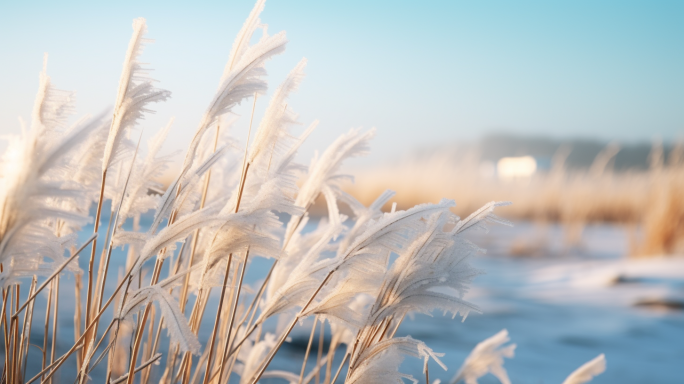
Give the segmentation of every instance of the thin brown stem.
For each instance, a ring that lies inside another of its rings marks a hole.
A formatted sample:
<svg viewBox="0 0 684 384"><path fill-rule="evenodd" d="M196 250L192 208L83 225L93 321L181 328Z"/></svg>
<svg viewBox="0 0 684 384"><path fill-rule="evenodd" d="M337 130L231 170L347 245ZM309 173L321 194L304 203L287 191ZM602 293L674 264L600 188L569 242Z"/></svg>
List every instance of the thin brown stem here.
<svg viewBox="0 0 684 384"><path fill-rule="evenodd" d="M333 339L330 344L327 356L326 375L325 374L324 384L330 384L330 381L332 372L332 365L334 358L336 350L336 343L334 343L334 337L333 335Z"/></svg>
<svg viewBox="0 0 684 384"><path fill-rule="evenodd" d="M299 379L298 383L301 384L303 379L307 361L310 351L313 339L315 332L318 317L317 315L314 319L314 323L313 323L306 351L304 357Z"/></svg>
<svg viewBox="0 0 684 384"><path fill-rule="evenodd" d="M426 359L424 364L424 368L426 380L426 384L430 384L429 375L428 359Z"/></svg>
<svg viewBox="0 0 684 384"><path fill-rule="evenodd" d="M104 269L106 262L108 248L103 247L100 257L98 268L96 283L96 292L98 291L100 286L103 285L103 275ZM110 240L111 230L114 216L115 218L114 205L110 208L112 208L108 222L107 229L105 233L106 236L103 244L109 244ZM95 302L94 305L98 306L100 302ZM99 301L103 300L100 296Z"/></svg>
<svg viewBox="0 0 684 384"><path fill-rule="evenodd" d="M37 374L32 378L25 383L30 384L38 379L49 371L52 370L48 375L48 378L50 378L62 364L73 352L69 353L62 356L54 363L48 366L43 369ZM79 343L72 346L71 350L80 349L81 347L80 340ZM40 349L37 345L36 347Z"/></svg>
<svg viewBox="0 0 684 384"><path fill-rule="evenodd" d="M206 366L204 379L203 383L206 384L208 383L211 371L211 365L215 343L215 339L218 328L220 317L225 296L226 288L228 282L231 264L232 262L232 254L230 254L227 261L225 270L224 275L223 284L220 296L218 309L216 315L213 329L209 340L208 353L209 353Z"/></svg>
<svg viewBox="0 0 684 384"><path fill-rule="evenodd" d="M86 324L89 324L92 316L91 312L93 289L93 270L97 244L97 236L99 228L101 214L104 197L104 193L107 173L107 168L102 173L100 192L97 207L93 233L95 237L92 242L92 249L88 266L88 280L86 300L86 311L85 315L86 319ZM87 336L84 342L84 350L86 350L89 342L90 336Z"/></svg>
<svg viewBox="0 0 684 384"><path fill-rule="evenodd" d="M9 333L8 329L6 316L6 312L9 290L2 289L3 303L1 318L3 328L3 332L4 350L9 351ZM3 369L3 376L6 376L8 374L7 370L9 366L10 353L4 353L5 363ZM0 270L2 269L2 265L0 263Z"/></svg>
<svg viewBox="0 0 684 384"><path fill-rule="evenodd" d="M129 375L127 379L127 384L132 384L135 374L135 364L142 340L144 334L144 330L149 313L151 309L151 303L148 303L145 308L140 325L136 332L135 341L131 355L131 361L129 369ZM155 265L150 285L155 285L158 281L164 260L162 259L157 259Z"/></svg>
<svg viewBox="0 0 684 384"><path fill-rule="evenodd" d="M97 351L106 338L107 335L110 330L115 323L118 323L118 319L113 319L105 330L102 336L98 342L93 349L93 351ZM109 347L104 350L101 355L91 367L89 367L88 372L92 371L97 364L99 363L106 353L107 349L111 348ZM110 346L113 342L113 340L110 344Z"/></svg>
<svg viewBox="0 0 684 384"><path fill-rule="evenodd" d="M82 315L81 310L81 300L82 278L82 274L78 272L75 276L75 283L74 287L75 291L75 300L74 327L74 341L76 342L81 335L81 319ZM77 371L80 371L82 358L80 349L76 356Z"/></svg>
<svg viewBox="0 0 684 384"><path fill-rule="evenodd" d="M271 351L268 356L266 360L262 365L253 381L251 381L252 384L256 384L259 380L265 371L268 366L275 356L275 355L286 339L287 337L294 327L299 319L313 301L320 291L327 283L330 278L335 271L336 270L331 270L326 276L322 282L312 295L305 305L302 308L297 316L293 320L284 332L278 342Z"/></svg>
<svg viewBox="0 0 684 384"><path fill-rule="evenodd" d="M227 337L223 348L222 355L220 360L221 362L219 374L219 384L223 376L224 368L223 357L227 354L230 344L233 326L239 300L245 272L249 255L249 248L246 253L237 287L237 291L235 299L233 302L233 305L227 331ZM237 329L236 331L236 337L237 335Z"/></svg>
<svg viewBox="0 0 684 384"><path fill-rule="evenodd" d="M127 378L127 384L132 384L134 379L137 357L139 350L141 341L144 334L144 325L146 320L149 315L149 307L145 308L141 323L137 330L136 335L134 346L131 353L130 360L130 366Z"/></svg>
<svg viewBox="0 0 684 384"><path fill-rule="evenodd" d="M53 291L54 281L50 286L48 293L48 297L46 309L46 313L44 325L43 345L42 364L41 366L44 370L47 360L47 350L48 342L49 326L49 322L52 304Z"/></svg>
<svg viewBox="0 0 684 384"><path fill-rule="evenodd" d="M147 361L136 368L134 372L136 373L143 369L147 368L148 367L154 363L162 357L162 353L158 353ZM126 374L115 380L110 383L113 384L117 384L122 382L128 378L129 374L127 372Z"/></svg>
<svg viewBox="0 0 684 384"><path fill-rule="evenodd" d="M187 298L190 277L186 276L181 292L180 301L181 310L184 314ZM200 209L204 208L205 205L211 178L211 169L209 169L206 176L199 208ZM200 230L198 229L194 232L193 236L191 253L189 259L188 268L192 267L196 250ZM220 124L217 124L216 132L213 149L213 152L216 152L219 138L220 128Z"/></svg>
<svg viewBox="0 0 684 384"><path fill-rule="evenodd" d="M110 214L110 219L108 227L107 236L109 241L104 243L108 245L106 254L106 258L104 261L104 268L99 268L102 273L102 276L98 271L98 281L102 281L97 288L94 306L99 312L104 294L104 289L107 279L109 269L110 259L113 247L114 237L118 228L119 215L125 197L132 172L135 165L135 161L137 157L143 132L141 131L139 139L134 153L131 162L121 194L121 197L119 201L113 221L114 225L110 239L109 229L112 223L112 217ZM95 324L91 337L94 341L97 337L97 332L99 324ZM85 360L84 364L89 364ZM89 349L85 349L86 353ZM103 248L103 254L105 253Z"/></svg>
<svg viewBox="0 0 684 384"><path fill-rule="evenodd" d="M405 313L404 313L401 318L397 323L394 329L390 334L389 337L390 339L393 338L399 328L405 317Z"/></svg>
<svg viewBox="0 0 684 384"><path fill-rule="evenodd" d="M343 359L336 373L331 382L331 384L335 384L336 381L347 359L348 359L350 355L348 352Z"/></svg>
<svg viewBox="0 0 684 384"><path fill-rule="evenodd" d="M48 379L54 374L68 357L67 354L65 354L52 364L48 366L43 369L36 375L25 383L30 384L38 379L49 371L52 370L48 375ZM72 347L73 350L82 348L79 340L79 343ZM68 353L69 355L72 353ZM45 381L41 381L41 383L43 382Z"/></svg>
<svg viewBox="0 0 684 384"><path fill-rule="evenodd" d="M58 321L59 307L59 289L60 279L58 275L54 281L55 286L54 301L54 311L52 332L52 339L50 363L53 364L56 352L57 338ZM48 383L49 384L53 383L51 378Z"/></svg>
<svg viewBox="0 0 684 384"><path fill-rule="evenodd" d="M24 323L22 333L22 345L20 349L23 355L23 369L21 378L21 382L25 381L25 377L27 365L28 354L32 327L33 311L34 304L32 303L30 307L27 311L24 318ZM35 291L37 282L37 278L34 274L32 281L29 291L29 296Z"/></svg>
<svg viewBox="0 0 684 384"><path fill-rule="evenodd" d="M320 367L322 356L324 343L325 325L324 321L321 321L320 329L319 334L319 341L318 350L317 361L316 365ZM320 369L318 369L315 376L316 380L316 384L320 384Z"/></svg>
<svg viewBox="0 0 684 384"><path fill-rule="evenodd" d="M164 317L160 315L160 319L159 323L153 344L152 345L151 353L153 356L157 350L160 338L162 328L163 328L164 321ZM143 375L143 379L140 383L147 383L149 380L151 370L149 367L144 371Z"/></svg>
<svg viewBox="0 0 684 384"><path fill-rule="evenodd" d="M49 284L67 265L77 257L80 252L92 242L96 240L96 235L92 235L75 253L66 260L49 276L33 294L29 296L23 305L12 315L15 317Z"/></svg>
<svg viewBox="0 0 684 384"><path fill-rule="evenodd" d="M153 338L155 335L154 329L156 313L156 309L153 305L151 308L151 317L149 322L148 335L148 339L145 347L143 351L142 359L145 361L150 358L154 354L152 350L153 345L154 341ZM145 383L148 370L144 370L142 374L140 384Z"/></svg>
<svg viewBox="0 0 684 384"><path fill-rule="evenodd" d="M82 347L82 343L86 337L87 333L91 330L102 315L114 299L120 290L127 281L130 283L130 276L132 272L132 266L128 271L108 300L97 314L87 326L83 333L70 349L67 353L66 353L55 363L56 367L49 373L48 377L43 380L49 379L59 368L74 351ZM45 374L53 366L49 366L41 371L41 372L25 384L29 384Z"/></svg>
<svg viewBox="0 0 684 384"><path fill-rule="evenodd" d="M18 335L19 324L18 319L13 319L13 348L12 353L13 355L12 376L15 381L18 373L18 366L19 360L18 347L18 343L19 333ZM19 306L20 294L20 285L16 283L14 293L15 291L15 299L14 303L16 308L14 309L18 310Z"/></svg>
<svg viewBox="0 0 684 384"><path fill-rule="evenodd" d="M275 260L271 266L263 282L262 282L258 291L245 314L246 316L251 310L252 312L250 318L246 325L250 329L230 352L228 355L224 356L222 364L226 363L228 358L239 352L240 349L244 342L257 328L257 324L250 325L254 319L258 308L257 304L265 291L265 288L269 281L276 267L278 260ZM293 231L287 234L282 249L286 248L294 232ZM304 215L298 216L298 222L295 228L300 224ZM306 205L305 211L309 209L311 203ZM233 359L233 363L231 363L231 370L235 359ZM244 322L244 318L240 323L241 324Z"/></svg>

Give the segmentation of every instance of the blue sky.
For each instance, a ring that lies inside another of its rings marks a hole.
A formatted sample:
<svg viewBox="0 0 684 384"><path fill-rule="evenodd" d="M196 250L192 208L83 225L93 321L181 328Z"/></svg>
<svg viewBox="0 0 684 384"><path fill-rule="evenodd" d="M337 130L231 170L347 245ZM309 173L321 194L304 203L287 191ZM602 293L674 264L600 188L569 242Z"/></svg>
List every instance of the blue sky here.
<svg viewBox="0 0 684 384"><path fill-rule="evenodd" d="M321 124L304 150L306 157L352 127L378 127L372 160L405 153L417 147L476 139L489 131L627 141L678 138L684 134L684 1L641 1L291 1L269 0L261 18L272 33L286 29L290 41L287 52L267 64L272 91L301 57L308 57L307 78L291 102L304 124L320 118ZM160 87L173 91L172 100L154 107L158 112L144 121L147 136L160 127L172 116L177 117L168 148L183 148L217 85L234 37L252 7L252 1L159 1L60 2L0 0L0 134L19 132L18 115L28 119L42 64L43 51L50 54L48 71L57 87L77 91L78 114L96 113L112 105L133 18L146 17L153 44L147 47L141 59L150 63ZM242 140L251 102L236 111L243 114L235 133ZM257 114L268 100L259 99Z"/></svg>

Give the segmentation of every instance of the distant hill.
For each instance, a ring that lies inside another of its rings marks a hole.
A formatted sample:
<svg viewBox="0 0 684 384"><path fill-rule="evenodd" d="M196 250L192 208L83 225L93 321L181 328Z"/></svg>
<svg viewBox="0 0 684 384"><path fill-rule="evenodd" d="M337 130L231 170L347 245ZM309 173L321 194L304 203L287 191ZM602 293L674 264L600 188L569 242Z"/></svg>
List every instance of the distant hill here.
<svg viewBox="0 0 684 384"><path fill-rule="evenodd" d="M590 167L597 155L610 144L606 141L587 139L554 139L546 137L535 137L507 134L488 134L474 144L458 144L440 147L438 151L442 153L448 153L456 160L460 160L467 156L475 156L481 161L496 161L503 157L516 156L533 156L542 164L546 163L550 165L555 154L562 148L569 153L565 161L565 167L569 169L585 169ZM649 158L654 145L648 142L632 143L623 143L615 142L611 143L618 146L619 150L611 162L611 168L620 171L631 169L642 170L649 168ZM418 158L430 156L436 152L435 148L429 149L425 148L416 153ZM668 159L675 145L665 143L662 147L664 158Z"/></svg>

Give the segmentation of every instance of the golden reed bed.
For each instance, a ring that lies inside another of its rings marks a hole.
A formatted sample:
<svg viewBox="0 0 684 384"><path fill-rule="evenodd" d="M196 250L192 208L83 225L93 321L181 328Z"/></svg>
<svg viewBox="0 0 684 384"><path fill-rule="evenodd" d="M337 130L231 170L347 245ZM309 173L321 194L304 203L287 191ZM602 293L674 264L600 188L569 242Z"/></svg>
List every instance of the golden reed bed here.
<svg viewBox="0 0 684 384"><path fill-rule="evenodd" d="M500 214L510 219L544 222L559 222L566 225L569 241L576 241L581 234L581 228L588 223L603 222L625 224L640 228L631 239L632 255L684 254L684 168L681 145L666 159L657 151L651 155L651 166L650 170L615 172L606 168L609 161L598 157L591 169L570 171L558 163L550 170L525 179L504 180L482 177L475 162L455 164L440 157L356 171L354 183L349 182L344 186L345 190L364 204L369 204L385 187L398 191L393 199L401 210L420 202L437 202L440 196L448 196L458 202L453 211L462 216L489 201L512 201L512 205L500 209Z"/></svg>

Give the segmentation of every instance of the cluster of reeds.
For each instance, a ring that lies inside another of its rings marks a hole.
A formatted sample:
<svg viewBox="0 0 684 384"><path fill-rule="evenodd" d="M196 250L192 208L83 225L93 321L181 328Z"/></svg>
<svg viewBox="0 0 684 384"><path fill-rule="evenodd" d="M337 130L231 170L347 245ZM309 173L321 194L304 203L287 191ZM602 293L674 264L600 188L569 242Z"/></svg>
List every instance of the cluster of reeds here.
<svg viewBox="0 0 684 384"><path fill-rule="evenodd" d="M647 170L614 171L609 167L611 158L616 152L609 147L597 156L592 166L586 170L567 170L563 160L567 152L557 154L550 170L537 173L528 178L509 180L482 176L476 156L467 157L461 162L455 163L449 158L441 156L389 166L361 170L355 174L356 183L346 183L343 188L365 205L380 189L389 187L398 192L396 200L400 208L408 207L418 201L438 201L438 196L451 196L460 204L453 210L460 214L471 211L487 201L505 199L516 203L501 210L500 215L510 219L563 224L568 245L573 246L580 242L583 228L589 223L613 223L627 226L634 235L630 245L632 255L641 256L671 254L684 254L684 185L684 149L681 145L674 148L666 160L660 147L654 146L651 156L651 167Z"/></svg>
<svg viewBox="0 0 684 384"><path fill-rule="evenodd" d="M158 88L138 59L145 42L146 20L136 18L111 118L102 115L65 124L73 109L73 94L55 89L44 67L30 125L10 144L3 158L0 197L0 279L2 283L3 383L52 382L65 363L75 365L76 382L207 383L255 383L266 378L279 378L294 383L336 383L343 371L346 383L383 383L417 379L399 370L405 356L422 358L427 383L429 359L446 369L425 342L395 334L407 314L437 311L464 316L478 308L463 298L472 279L480 273L468 261L481 250L465 239L468 233L490 222L506 223L492 213L502 203L488 203L463 220L452 213L453 200L382 213L381 208L394 196L392 191L383 192L367 207L340 189L342 160L365 153L374 131L353 130L339 138L307 167L294 163L295 153L316 125L316 121L298 138L288 130L298 119L286 102L303 78L306 61L302 59L274 93L252 140L243 152L227 134L227 124L218 123L238 103L266 92L264 62L286 48L285 32L269 35L259 19L265 1L259 0L239 33L218 86L188 148L180 172L165 192L155 180L167 166L170 158L158 155L171 124L154 136L145 151L131 138L133 129L154 102L164 101L171 93ZM505 331L478 345L451 382L473 383L488 371L508 383L502 357L512 357L514 346L501 346L509 340ZM296 325L308 317L314 322L301 370L285 372L267 368ZM75 274L74 342L57 339L61 274ZM247 287L243 276L254 258L273 259L272 267L257 286ZM310 221L309 209L320 194L327 200L327 216L311 231L305 229ZM568 383L582 383L603 370L603 357L570 376ZM320 341L315 365L307 364L317 326L322 336L327 326L332 338L326 351ZM127 250L125 271L118 275L110 271L117 246ZM48 291L44 326L33 319L40 293ZM94 232L85 242L76 240L90 220ZM339 214L339 201L351 207L353 218ZM42 353L42 363L27 359L34 347ZM99 223L107 206L111 210L104 232ZM141 226L141 216L153 212L150 225ZM87 259L87 271L79 269L77 258ZM92 377L98 366L107 366L103 375ZM217 308L209 308L210 298L218 296ZM199 335L203 326L211 330L208 337ZM35 334L43 336L42 345L34 344ZM335 353L345 356L334 368ZM263 33L255 44L252 38L259 29ZM95 205L94 221L88 214Z"/></svg>

